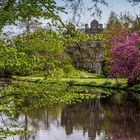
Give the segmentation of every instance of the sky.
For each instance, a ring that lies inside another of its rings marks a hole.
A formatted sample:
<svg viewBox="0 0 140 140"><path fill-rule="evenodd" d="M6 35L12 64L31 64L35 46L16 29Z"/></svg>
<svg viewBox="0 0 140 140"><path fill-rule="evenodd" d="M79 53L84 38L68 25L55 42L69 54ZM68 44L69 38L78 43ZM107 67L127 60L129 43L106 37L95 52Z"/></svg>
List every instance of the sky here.
<svg viewBox="0 0 140 140"><path fill-rule="evenodd" d="M136 15L140 15L140 4L135 6L132 6L132 3L127 2L127 0L107 0L109 4L109 6L108 7L100 5L99 6L102 10L103 14L102 12L101 18L97 17L91 17L89 12L87 11L85 11L84 15L83 13L79 22L80 24L80 22L84 24L89 23L95 18L96 19L105 26L105 24L106 24L111 11L113 11L118 15L119 15L121 11L122 12L128 11L134 15L134 16ZM67 15L63 14L61 14L61 16L64 21L69 20L72 16L69 12ZM90 4L92 4L91 0L83 0L84 2L85 7L89 7L93 5ZM57 0L57 2L59 5L63 5L63 4L62 0Z"/></svg>

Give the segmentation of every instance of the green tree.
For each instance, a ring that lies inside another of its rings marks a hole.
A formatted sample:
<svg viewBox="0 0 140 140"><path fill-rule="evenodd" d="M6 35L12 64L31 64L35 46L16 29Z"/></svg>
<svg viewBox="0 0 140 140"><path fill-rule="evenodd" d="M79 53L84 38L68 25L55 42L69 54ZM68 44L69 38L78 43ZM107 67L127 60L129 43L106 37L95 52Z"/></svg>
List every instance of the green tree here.
<svg viewBox="0 0 140 140"><path fill-rule="evenodd" d="M110 26L114 26L112 25L115 24L118 20L117 14L114 12L112 10L109 16L107 24L107 28L112 27Z"/></svg>
<svg viewBox="0 0 140 140"><path fill-rule="evenodd" d="M57 15L60 11L64 11L64 8L57 6L55 0L38 0L40 1L32 0L4 0L0 2L0 29L2 29L5 25L9 24L13 24L14 23L18 20L23 19L24 21L28 21L32 18L34 17L39 18L44 17L42 18L51 19L55 19L54 14Z"/></svg>
<svg viewBox="0 0 140 140"><path fill-rule="evenodd" d="M133 20L132 28L131 26L132 30L136 31L140 30L140 17L139 16L135 16L137 17Z"/></svg>

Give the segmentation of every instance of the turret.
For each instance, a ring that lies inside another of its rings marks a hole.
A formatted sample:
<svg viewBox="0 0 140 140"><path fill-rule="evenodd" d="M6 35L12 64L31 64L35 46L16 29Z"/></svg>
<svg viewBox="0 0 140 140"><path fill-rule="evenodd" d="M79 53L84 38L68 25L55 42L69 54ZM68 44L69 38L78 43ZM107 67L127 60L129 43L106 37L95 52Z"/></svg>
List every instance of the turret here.
<svg viewBox="0 0 140 140"><path fill-rule="evenodd" d="M88 33L89 29L88 24L85 24L85 33Z"/></svg>

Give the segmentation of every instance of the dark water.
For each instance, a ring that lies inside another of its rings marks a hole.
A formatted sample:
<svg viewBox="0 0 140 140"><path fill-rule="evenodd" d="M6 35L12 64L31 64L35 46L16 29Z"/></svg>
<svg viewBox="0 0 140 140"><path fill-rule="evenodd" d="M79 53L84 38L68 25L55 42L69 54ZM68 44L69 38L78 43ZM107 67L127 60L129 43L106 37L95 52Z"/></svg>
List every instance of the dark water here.
<svg viewBox="0 0 140 140"><path fill-rule="evenodd" d="M112 95L106 98L99 99L85 100L83 102L72 105L58 105L52 110L43 109L37 110L32 111L26 114L21 114L19 120L24 124L26 124L25 130L32 130L31 132L23 134L24 135L14 137L15 140L140 140L140 95L136 94L131 94L121 93L117 93ZM13 136L6 139L9 140L13 140Z"/></svg>

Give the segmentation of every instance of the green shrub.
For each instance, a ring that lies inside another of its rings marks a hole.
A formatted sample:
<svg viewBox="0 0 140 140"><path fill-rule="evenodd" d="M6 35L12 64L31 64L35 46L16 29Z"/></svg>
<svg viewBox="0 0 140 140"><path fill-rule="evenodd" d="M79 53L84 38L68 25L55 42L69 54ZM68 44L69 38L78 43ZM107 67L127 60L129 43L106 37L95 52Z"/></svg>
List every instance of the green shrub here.
<svg viewBox="0 0 140 140"><path fill-rule="evenodd" d="M77 81L73 80L69 80L67 83L67 84L72 85Z"/></svg>
<svg viewBox="0 0 140 140"><path fill-rule="evenodd" d="M104 85L105 87L111 85L111 82L110 81L106 81L103 83L103 87Z"/></svg>
<svg viewBox="0 0 140 140"><path fill-rule="evenodd" d="M107 60L103 60L101 63L102 70L102 74L107 78L109 74L109 61Z"/></svg>

